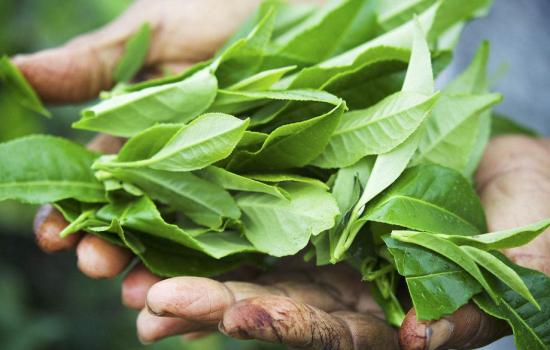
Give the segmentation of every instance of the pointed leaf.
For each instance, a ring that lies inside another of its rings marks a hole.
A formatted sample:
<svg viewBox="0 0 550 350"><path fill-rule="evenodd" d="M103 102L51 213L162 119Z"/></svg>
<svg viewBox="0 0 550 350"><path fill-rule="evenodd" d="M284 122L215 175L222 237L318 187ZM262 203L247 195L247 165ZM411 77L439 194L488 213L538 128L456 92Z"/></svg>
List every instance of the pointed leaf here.
<svg viewBox="0 0 550 350"><path fill-rule="evenodd" d="M237 196L237 202L243 213L242 218L244 229L244 234L253 245L260 251L273 256L282 256L295 254L306 246L310 238L333 226L335 217L338 213L338 207L332 196L323 190L315 186L295 183L280 185L290 196L290 200L283 200L266 194L241 194Z"/></svg>
<svg viewBox="0 0 550 350"><path fill-rule="evenodd" d="M44 204L58 201L63 199L72 198L82 202L106 202L106 196L102 185L94 176L91 166L97 155L76 144L66 140L49 136L35 135L0 144L0 200L13 199L27 203L36 204Z"/></svg>
<svg viewBox="0 0 550 350"><path fill-rule="evenodd" d="M217 90L217 82L215 77L208 69L204 69L181 81L146 88L133 92L115 96L83 111L81 119L72 125L76 128L104 132L114 135L127 137L135 135L157 123L185 123L195 118L207 109L214 100Z"/></svg>
<svg viewBox="0 0 550 350"><path fill-rule="evenodd" d="M148 167L159 170L178 171L190 171L200 169L229 156L241 138L248 124L248 120L244 121L229 115L211 113L202 116L189 124L182 127L158 152L146 159L127 161L115 160L97 164L97 168L133 168ZM150 137L146 137L149 144Z"/></svg>

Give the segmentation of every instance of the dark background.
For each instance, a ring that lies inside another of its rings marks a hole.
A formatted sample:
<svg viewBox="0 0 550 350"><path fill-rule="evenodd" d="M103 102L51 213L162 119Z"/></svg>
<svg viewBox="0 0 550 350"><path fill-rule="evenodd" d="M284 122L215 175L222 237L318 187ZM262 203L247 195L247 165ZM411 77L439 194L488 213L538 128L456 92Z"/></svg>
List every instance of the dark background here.
<svg viewBox="0 0 550 350"><path fill-rule="evenodd" d="M136 339L134 322L136 313L123 308L120 303L119 289L120 279L112 281L91 281L76 271L74 253L70 252L50 256L40 252L34 243L31 228L34 208L9 202L0 204L0 348L12 350L51 349L136 349L143 348ZM454 62L440 79L447 80L466 66L483 38L491 41L491 54L490 65L494 90L504 93L505 101L496 109L546 135L550 135L550 76L548 67L550 60L550 0L497 0L489 16L471 23L466 29L457 50ZM0 0L0 55L30 52L60 44L77 34L88 31L108 22L123 10L132 0L47 0ZM33 133L50 133L67 136L82 142L90 138L90 133L74 131L69 128L70 122L78 118L79 105L51 109L55 118L47 121L8 103L0 93L0 142ZM228 341L218 335L193 344L183 344L178 337L146 348L152 349L219 349L268 348L264 345ZM509 339L500 342L496 349L514 347Z"/></svg>

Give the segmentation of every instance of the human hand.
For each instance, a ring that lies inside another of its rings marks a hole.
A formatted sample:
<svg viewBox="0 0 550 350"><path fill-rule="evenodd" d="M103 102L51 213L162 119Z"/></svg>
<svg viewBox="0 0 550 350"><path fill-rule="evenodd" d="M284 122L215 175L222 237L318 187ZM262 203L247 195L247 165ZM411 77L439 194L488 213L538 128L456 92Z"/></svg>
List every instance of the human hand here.
<svg viewBox="0 0 550 350"><path fill-rule="evenodd" d="M211 279L194 277L177 277L161 281L144 268L140 266L129 273L123 283L123 300L126 305L141 310L137 320L138 335L143 342L148 343L170 336L184 334L190 338L217 330L231 337L239 339L254 339L283 344L289 347L304 349L398 349L396 332L383 319L383 313L370 294L368 285L362 282L359 274L347 266L339 265L319 268L308 265L297 258L284 260L272 271L252 277L244 273L238 273L238 278L250 280L255 282L239 282L226 275L225 282L219 282Z"/></svg>
<svg viewBox="0 0 550 350"><path fill-rule="evenodd" d="M490 142L482 160L476 176L477 189L486 212L489 231L503 230L529 224L550 217L550 139L538 140L522 136L513 136L497 137ZM468 304L460 309L454 314L437 321L427 322L417 321L414 309L409 312L400 330L400 342L403 349L465 349L481 347L511 332L506 322L487 316L475 304ZM522 266L541 271L550 276L550 229L526 245L518 248L509 249L503 252L512 261Z"/></svg>

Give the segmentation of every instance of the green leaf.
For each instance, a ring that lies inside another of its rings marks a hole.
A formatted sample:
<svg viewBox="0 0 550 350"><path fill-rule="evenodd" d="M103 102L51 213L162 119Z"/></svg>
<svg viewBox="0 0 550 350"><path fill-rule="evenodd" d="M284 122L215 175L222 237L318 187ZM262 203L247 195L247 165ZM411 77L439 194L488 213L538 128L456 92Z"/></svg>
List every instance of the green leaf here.
<svg viewBox="0 0 550 350"><path fill-rule="evenodd" d="M434 93L434 85L433 72L431 62L431 54L420 23L415 17L416 22L414 28L411 56L408 69L403 86L402 91L407 92L420 93L426 95L430 95Z"/></svg>
<svg viewBox="0 0 550 350"><path fill-rule="evenodd" d="M471 157L471 152L475 149L481 114L502 100L502 96L498 94L452 95L442 94L426 123L426 131L412 162L413 165L430 162L449 167L465 174ZM484 145L479 145L482 150Z"/></svg>
<svg viewBox="0 0 550 350"><path fill-rule="evenodd" d="M487 76L487 67L490 47L488 42L484 41L479 47L472 61L466 69L456 78L446 86L444 90L446 93L454 95L459 94L479 94L488 92L489 86Z"/></svg>
<svg viewBox="0 0 550 350"><path fill-rule="evenodd" d="M288 67L277 68L263 71L256 74L252 76L242 80L228 87L227 90L236 91L262 91L267 90L272 87L272 85L279 81L284 75L291 71L296 69L296 66L286 66Z"/></svg>
<svg viewBox="0 0 550 350"><path fill-rule="evenodd" d="M192 249L188 249L178 245L174 245L172 241L139 233L133 233L130 240L128 232L122 232L122 238L125 243L140 259L147 268L151 272L158 276L165 277L192 276L197 276L212 277L234 269L243 264L250 263L252 260L250 256L244 256L238 255L225 257L220 259L216 259Z"/></svg>
<svg viewBox="0 0 550 350"><path fill-rule="evenodd" d="M236 154L228 165L230 169L249 172L256 171L269 171L286 169L304 166L308 164L321 153L326 146L332 133L335 129L345 108L345 102L341 100L337 106L327 113L318 117L303 121L284 125L274 130L265 141L262 146L258 151L254 152L243 151Z"/></svg>
<svg viewBox="0 0 550 350"><path fill-rule="evenodd" d="M63 139L47 136L35 135L0 144L0 200L13 199L27 203L36 204L43 204L71 198L84 202L105 202L106 198L102 184L95 179L90 167L97 156L93 153L80 146Z"/></svg>
<svg viewBox="0 0 550 350"><path fill-rule="evenodd" d="M472 179L474 174L477 169L480 162L485 151L485 148L490 139L491 125L492 122L490 112L483 112L479 118L478 123L478 127L475 144L471 152L470 153L470 157L465 169L465 175Z"/></svg>
<svg viewBox="0 0 550 350"><path fill-rule="evenodd" d="M550 218L549 218L526 226L483 234L471 236L452 235L440 234L437 236L451 241L459 245L467 245L486 250L497 250L518 247L525 245L541 234L550 227Z"/></svg>
<svg viewBox="0 0 550 350"><path fill-rule="evenodd" d="M237 202L242 211L243 232L247 239L260 251L273 256L294 255L306 246L310 238L333 226L335 218L338 213L338 208L333 196L316 186L296 183L280 185L290 196L290 200L283 200L270 195L242 193L236 197Z"/></svg>
<svg viewBox="0 0 550 350"><path fill-rule="evenodd" d="M435 165L425 165L409 169L385 192L367 206L364 216L366 220L379 222L406 227L410 229L438 233L444 233L466 236L476 235L486 230L486 225L482 205L477 195L469 182L457 172L450 169Z"/></svg>
<svg viewBox="0 0 550 350"><path fill-rule="evenodd" d="M217 228L221 226L225 217L237 220L240 216L240 211L230 194L221 187L190 173L177 173L143 168L139 169L132 169L112 169L112 175L119 179L136 185L154 199L179 210L186 216L198 224L213 228Z"/></svg>
<svg viewBox="0 0 550 350"><path fill-rule="evenodd" d="M313 185L319 187L323 189L328 190L329 188L326 184L317 179L305 176L295 174L287 173L253 173L245 175L252 179L264 182L272 183L291 182L295 182Z"/></svg>
<svg viewBox="0 0 550 350"><path fill-rule="evenodd" d="M350 17L351 22L348 27L347 31L341 39L339 44L334 53L339 54L360 45L376 36L376 14L378 5L377 1L372 1L368 0L363 2L362 0L359 8L353 18Z"/></svg>
<svg viewBox="0 0 550 350"><path fill-rule="evenodd" d="M116 160L122 162L130 162L149 158L153 156L158 152L182 129L183 125L181 124L160 124L151 127L136 135L131 138L124 144L116 157Z"/></svg>
<svg viewBox="0 0 550 350"><path fill-rule="evenodd" d="M429 233L408 231L392 231L391 237L400 241L408 243L415 244L433 251L444 256L445 257L461 267L479 282L479 283L497 304L499 300L498 294L493 289L482 272L479 268L475 261L458 246L451 242L437 237Z"/></svg>
<svg viewBox="0 0 550 350"><path fill-rule="evenodd" d="M404 277L419 320L435 320L452 313L469 301L471 297L482 291L480 284L459 266L438 254L417 245L401 242L386 235L383 239L394 259L397 270Z"/></svg>
<svg viewBox="0 0 550 350"><path fill-rule="evenodd" d="M361 188L365 187L372 172L374 166L375 160L373 157L367 157L350 166L339 169L336 175L332 191L342 214L348 213L357 202L361 194Z"/></svg>
<svg viewBox="0 0 550 350"><path fill-rule="evenodd" d="M400 56L405 52L411 49L413 42L413 34L417 25L416 20L412 19L391 31L366 42L356 47L318 64L317 65L303 70L299 73L282 80L277 86L281 88L290 86L293 88L318 87L323 85L337 75L352 71L362 66L368 61L377 60L376 57L382 53L385 55ZM428 31L432 27L439 5L437 3L419 15L418 21L424 31Z"/></svg>
<svg viewBox="0 0 550 350"><path fill-rule="evenodd" d="M47 117L51 117L50 113L42 104L39 98L17 67L15 66L7 56L0 57L0 87L6 90L10 100L10 102L15 102L27 109Z"/></svg>
<svg viewBox="0 0 550 350"><path fill-rule="evenodd" d="M130 39L126 42L123 55L118 61L114 71L114 78L116 82L128 82L139 72L145 61L149 49L151 36L151 26L147 23L143 23L137 32L132 35Z"/></svg>
<svg viewBox="0 0 550 350"><path fill-rule="evenodd" d="M525 284L513 269L509 267L496 257L490 253L474 247L466 246L459 247L471 258L477 262L477 264L481 266L487 270L510 288L515 291L540 310L540 306L534 298Z"/></svg>
<svg viewBox="0 0 550 350"><path fill-rule="evenodd" d="M115 96L83 111L81 119L72 125L76 128L102 132L114 135L127 137L135 135L158 123L185 123L193 119L205 111L213 102L217 92L217 80L210 70L204 69L181 81L146 88L137 91Z"/></svg>
<svg viewBox="0 0 550 350"><path fill-rule="evenodd" d="M524 298L502 282L497 282L495 285L496 292L501 296L499 305L495 304L486 294L480 294L473 299L481 309L490 315L507 321L513 329L515 341L517 348L521 350L541 350L550 348L550 323L547 322L550 318L550 297L548 292L550 289L550 278L542 272L526 269L511 263L503 256L499 254L498 258L515 271L521 277L540 306L542 310L538 310L534 305L527 302Z"/></svg>
<svg viewBox="0 0 550 350"><path fill-rule="evenodd" d="M378 14L378 19L377 17L378 25L385 31L390 30L406 22L416 14L422 12L434 4L437 0L383 0L379 1Z"/></svg>
<svg viewBox="0 0 550 350"><path fill-rule="evenodd" d="M416 132L400 145L388 153L382 154L377 157L371 174L359 201L356 207L362 208L372 199L397 180L406 168L409 163L412 156L417 148L418 143L421 133Z"/></svg>
<svg viewBox="0 0 550 350"><path fill-rule="evenodd" d="M422 141L415 159L414 164L418 164L424 161L430 161L453 168L470 177L477 167L489 138L490 126L490 108L501 101L502 97L496 94L485 94L488 90L488 85L486 68L489 54L489 48L488 43L484 42L480 46L474 58L468 68L453 81L445 87L445 92L434 108L433 112L426 124L427 132L425 137ZM447 154L453 154L453 157L448 157Z"/></svg>
<svg viewBox="0 0 550 350"><path fill-rule="evenodd" d="M367 155L375 155L389 152L395 148L411 135L426 117L437 100L437 95L426 96L422 94L405 92L399 92L389 96L374 106L364 110L357 110L344 114L340 123L331 138L326 150L311 164L324 168L347 167Z"/></svg>
<svg viewBox="0 0 550 350"><path fill-rule="evenodd" d="M338 238L338 242L334 250L331 262L335 263L343 257L345 253L351 246L355 238L359 231L368 219L366 215L361 216L364 212L366 204L394 182L402 173L406 168L417 147L419 138L419 130L413 134L411 137L389 153L383 154L377 157L367 182L360 197L351 212L350 216Z"/></svg>
<svg viewBox="0 0 550 350"><path fill-rule="evenodd" d="M216 58L212 63L211 67L218 79L220 88L230 86L258 72L264 59L266 48L271 38L274 27L276 8L269 4L261 10L263 16L254 28L246 36L235 41L229 46L218 54ZM280 68L278 67L269 67L272 68Z"/></svg>
<svg viewBox="0 0 550 350"><path fill-rule="evenodd" d="M190 233L175 225L165 222L155 205L148 197L144 196L135 201L127 202L117 202L111 203L97 211L97 217L102 220L109 222L114 219L118 220L123 228L130 231L135 234L142 233L148 236L158 238L172 242L173 250L181 249L183 252L182 246L198 251L218 259L230 255L242 252L247 252L254 251L254 248L244 239L238 233L229 231L223 232L204 233L199 236L195 237Z"/></svg>
<svg viewBox="0 0 550 350"><path fill-rule="evenodd" d="M229 156L241 138L248 124L248 120L241 120L230 115L212 113L201 116L187 125L182 126L161 149L146 159L115 160L96 164L98 168L110 169L115 168L133 168L148 167L159 170L176 171L190 171L200 169ZM140 138L150 144L151 138L147 132L146 136L141 135ZM127 155L131 152L126 150L123 154ZM133 145L139 144L136 140Z"/></svg>
<svg viewBox="0 0 550 350"><path fill-rule="evenodd" d="M248 192L253 192L269 194L282 199L289 197L281 188L263 183L247 176L242 176L218 167L210 166L196 172L198 176L218 185L228 190Z"/></svg>
<svg viewBox="0 0 550 350"><path fill-rule="evenodd" d="M342 167L350 165L367 155L374 154L388 153L397 147L412 135L429 113L437 98L433 93L434 85L430 54L427 44L423 38L421 29L416 25L413 46L409 65L403 86L402 91L388 97L372 107L362 112L355 111L344 116L338 128L333 135L325 152L312 164L323 167ZM412 147L401 147L405 151L414 148L413 153L416 149L416 145ZM388 185L396 179L391 179ZM404 166L408 164L407 160Z"/></svg>
<svg viewBox="0 0 550 350"><path fill-rule="evenodd" d="M209 110L212 111L228 113L239 113L264 104L269 100L278 101L286 101L284 102L295 101L300 103L307 102L320 102L334 105L338 105L342 100L333 95L323 91L309 90L290 90L278 91L274 90L264 91L239 91L219 90L218 95L216 99ZM271 121L269 120L258 120L258 117L252 116L255 125Z"/></svg>
<svg viewBox="0 0 550 350"><path fill-rule="evenodd" d="M313 64L331 56L346 36L348 30L358 12L363 0L341 0L337 1L333 1L316 11L307 19L275 39L272 44L271 52L284 62L286 61L303 65ZM318 45L321 41L324 45Z"/></svg>

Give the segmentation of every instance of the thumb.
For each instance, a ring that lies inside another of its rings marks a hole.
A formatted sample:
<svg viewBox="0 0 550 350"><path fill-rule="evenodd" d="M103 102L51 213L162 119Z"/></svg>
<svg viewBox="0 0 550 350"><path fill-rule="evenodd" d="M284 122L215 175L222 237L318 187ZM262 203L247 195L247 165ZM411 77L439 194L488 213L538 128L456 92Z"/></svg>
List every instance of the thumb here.
<svg viewBox="0 0 550 350"><path fill-rule="evenodd" d="M44 102L49 103L71 103L83 101L95 97L101 90L109 88L112 84L112 70L121 50L115 47L107 48L100 48L90 45L91 46L74 47L64 46L28 55L22 55L14 57L13 61Z"/></svg>
<svg viewBox="0 0 550 350"><path fill-rule="evenodd" d="M96 97L100 91L110 88L113 84L113 70L123 52L124 44L147 18L147 11L141 11L144 7L149 6L149 2L141 0L134 3L127 11L114 21L106 26L96 31L78 36L60 47L44 50L36 53L16 56L12 60L45 103L70 103L81 102Z"/></svg>

